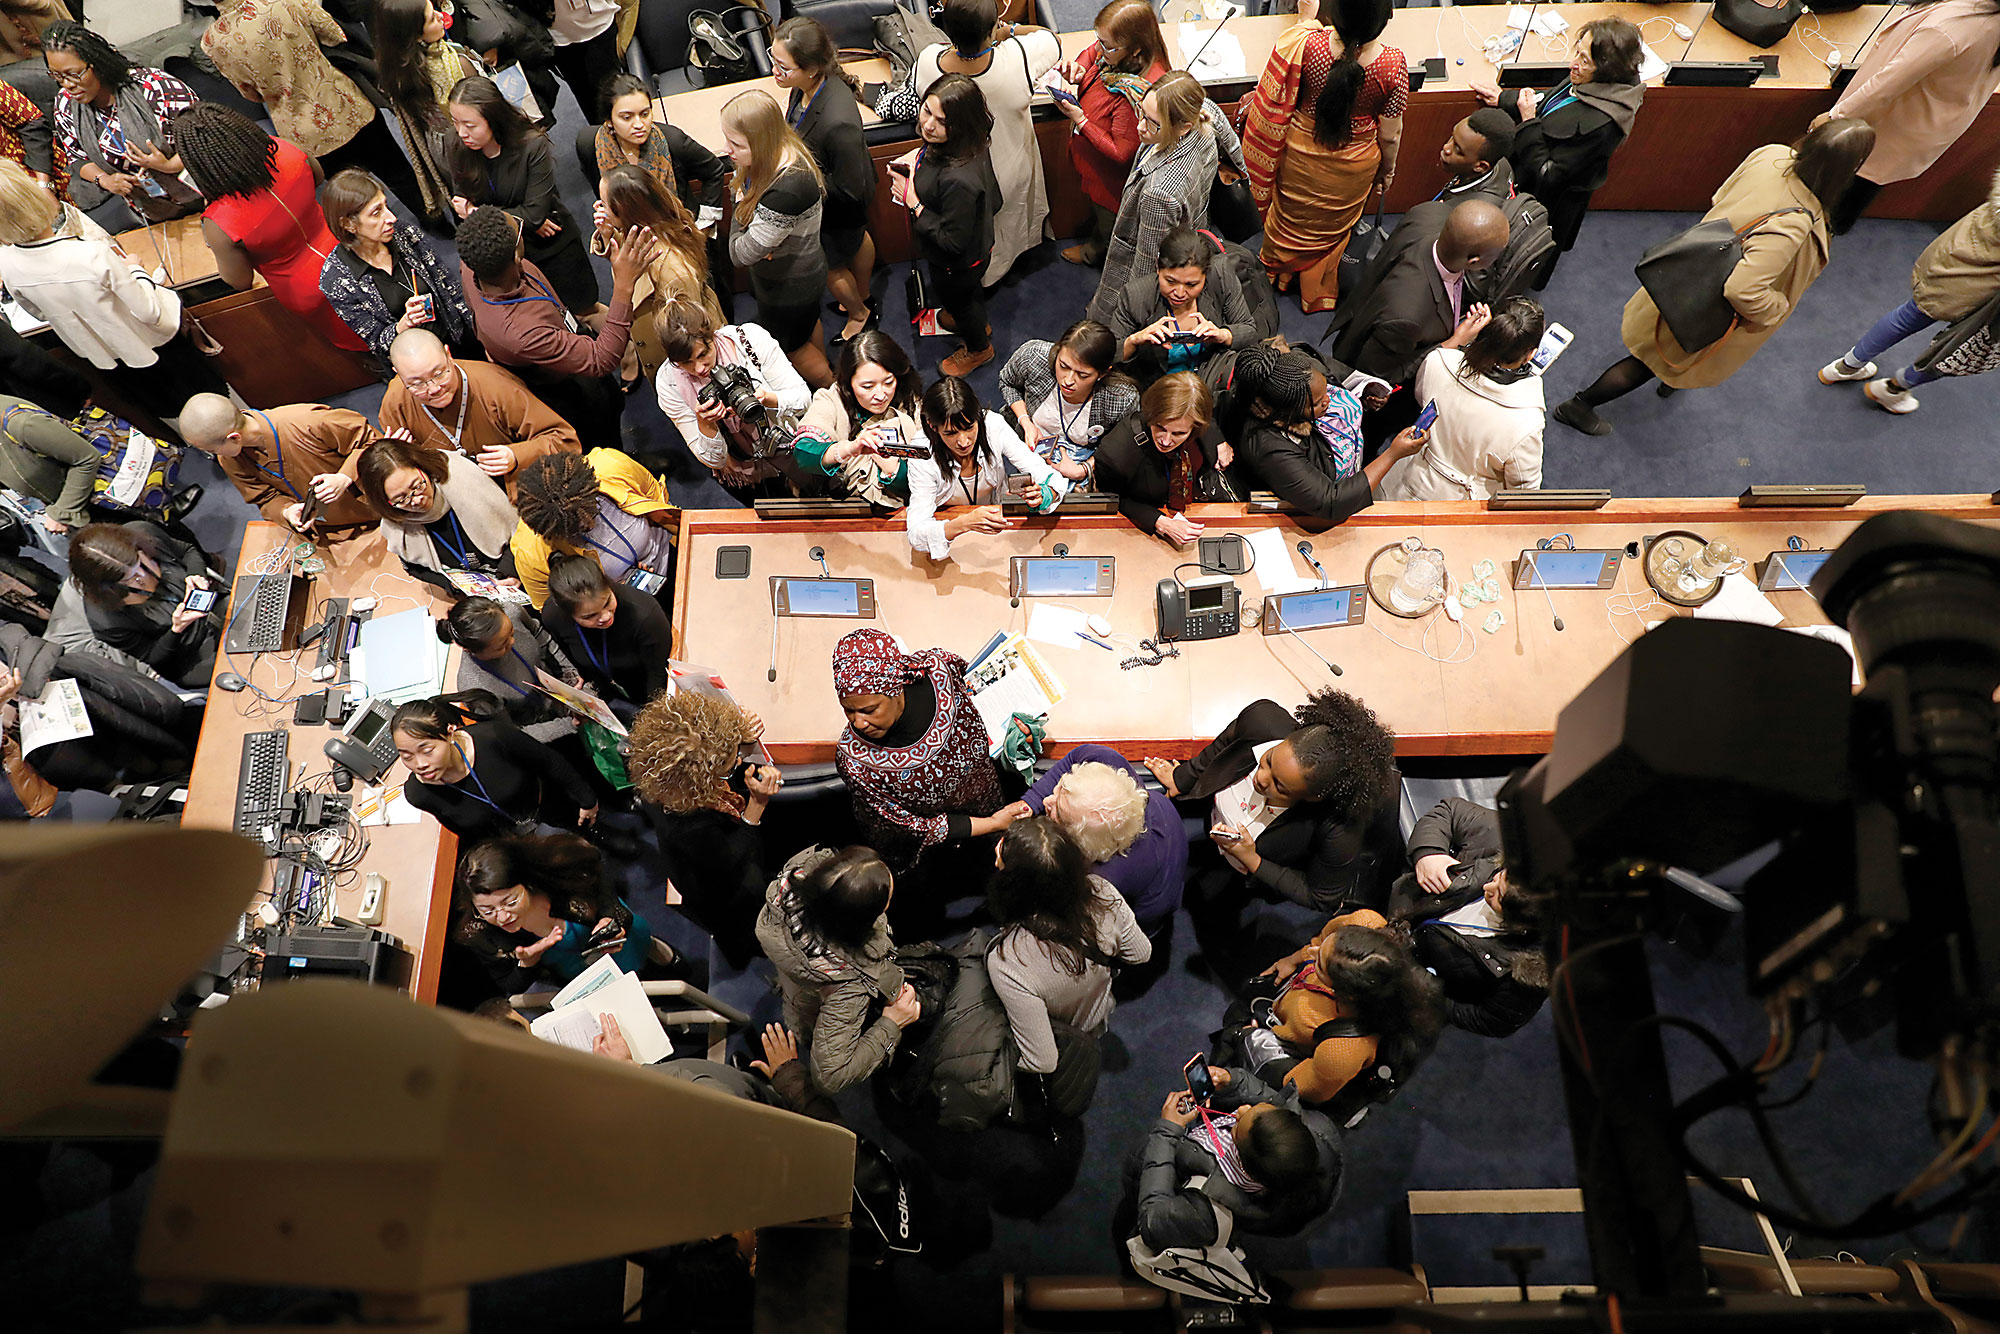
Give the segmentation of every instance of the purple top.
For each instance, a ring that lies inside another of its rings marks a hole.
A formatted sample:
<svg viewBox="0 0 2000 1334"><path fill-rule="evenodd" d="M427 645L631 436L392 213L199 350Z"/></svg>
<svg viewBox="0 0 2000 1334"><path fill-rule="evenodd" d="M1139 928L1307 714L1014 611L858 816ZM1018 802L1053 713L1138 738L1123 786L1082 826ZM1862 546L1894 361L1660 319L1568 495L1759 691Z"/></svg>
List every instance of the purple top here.
<svg viewBox="0 0 2000 1334"><path fill-rule="evenodd" d="M1109 748L1091 743L1073 747L1024 794L1024 802L1039 815L1046 798L1073 765L1095 760L1130 774L1148 796L1144 830L1127 850L1093 867L1093 873L1107 880L1125 899L1142 928L1150 934L1168 920L1180 905L1188 858L1187 839L1181 815L1166 795L1145 787L1146 772Z"/></svg>

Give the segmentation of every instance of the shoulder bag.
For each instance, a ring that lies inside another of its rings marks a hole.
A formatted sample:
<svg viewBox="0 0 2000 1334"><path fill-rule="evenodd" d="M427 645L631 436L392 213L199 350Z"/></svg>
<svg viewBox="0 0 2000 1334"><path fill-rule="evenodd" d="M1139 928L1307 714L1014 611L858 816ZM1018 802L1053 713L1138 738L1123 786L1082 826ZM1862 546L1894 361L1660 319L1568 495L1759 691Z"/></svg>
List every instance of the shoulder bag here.
<svg viewBox="0 0 2000 1334"><path fill-rule="evenodd" d="M1740 318L1723 293L1728 277L1743 257L1743 240L1772 217L1811 210L1795 206L1764 214L1738 230L1725 219L1703 221L1645 251L1636 267L1636 276L1660 312L1661 321L1684 351L1707 349L1731 332Z"/></svg>
<svg viewBox="0 0 2000 1334"><path fill-rule="evenodd" d="M1723 28L1761 48L1773 47L1788 34L1804 10L1803 0L1780 0L1775 4L1767 4L1759 0L1716 0L1713 9L1714 18Z"/></svg>

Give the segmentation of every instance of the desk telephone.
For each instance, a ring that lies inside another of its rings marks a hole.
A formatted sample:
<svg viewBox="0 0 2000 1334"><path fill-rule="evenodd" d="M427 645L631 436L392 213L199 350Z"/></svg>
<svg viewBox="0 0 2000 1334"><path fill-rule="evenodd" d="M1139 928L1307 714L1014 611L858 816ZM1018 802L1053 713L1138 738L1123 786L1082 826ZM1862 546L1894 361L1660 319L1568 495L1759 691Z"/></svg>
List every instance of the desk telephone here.
<svg viewBox="0 0 2000 1334"><path fill-rule="evenodd" d="M1155 588L1158 638L1169 641L1199 641L1233 636L1240 631L1241 591L1229 575L1203 575L1184 583L1173 577L1160 580Z"/></svg>

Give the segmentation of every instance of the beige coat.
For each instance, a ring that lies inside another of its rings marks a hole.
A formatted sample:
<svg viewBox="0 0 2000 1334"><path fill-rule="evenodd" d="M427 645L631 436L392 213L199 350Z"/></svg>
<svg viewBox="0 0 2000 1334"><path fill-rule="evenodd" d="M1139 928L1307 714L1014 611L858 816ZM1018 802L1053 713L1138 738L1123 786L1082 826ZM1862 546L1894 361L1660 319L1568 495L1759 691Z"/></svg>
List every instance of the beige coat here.
<svg viewBox="0 0 2000 1334"><path fill-rule="evenodd" d="M1988 198L1933 241L1921 254L1912 273L1912 293L1917 305L1928 317L1949 323L1961 319L1983 305L2000 286L2000 171L1996 171Z"/></svg>
<svg viewBox="0 0 2000 1334"><path fill-rule="evenodd" d="M1831 110L1832 116L1864 118L1878 133L1875 147L1861 170L1862 177L1884 186L1922 174L1963 134L2000 85L2000 70L1994 67L1995 50L2000 48L2000 15L1987 0L1942 0L1907 10L1883 27L1857 74Z"/></svg>
<svg viewBox="0 0 2000 1334"><path fill-rule="evenodd" d="M1798 207L1809 211L1770 218L1743 242L1743 256L1725 283L1724 295L1740 316L1738 326L1721 340L1696 354L1682 349L1660 319L1658 308L1643 287L1629 300L1623 314L1621 337L1627 348L1671 388L1695 388L1719 385L1741 368L1792 313L1827 263L1830 240L1823 207L1811 190L1789 172L1795 153L1789 146L1773 144L1754 150L1717 191L1705 220L1726 219L1738 230L1775 210Z"/></svg>
<svg viewBox="0 0 2000 1334"><path fill-rule="evenodd" d="M1439 411L1425 447L1391 467L1376 495L1379 501L1444 501L1483 500L1502 489L1533 489L1541 487L1545 402L1542 378L1534 375L1507 385L1463 372L1464 353L1442 346L1427 354L1417 373L1415 388L1419 403L1436 402Z"/></svg>

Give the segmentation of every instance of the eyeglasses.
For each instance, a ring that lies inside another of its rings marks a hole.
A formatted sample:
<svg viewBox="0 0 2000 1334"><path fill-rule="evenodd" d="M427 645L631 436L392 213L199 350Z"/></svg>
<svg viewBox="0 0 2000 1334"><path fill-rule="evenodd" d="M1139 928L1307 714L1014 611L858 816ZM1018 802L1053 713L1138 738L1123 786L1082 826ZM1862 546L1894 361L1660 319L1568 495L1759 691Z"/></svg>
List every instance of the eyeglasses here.
<svg viewBox="0 0 2000 1334"><path fill-rule="evenodd" d="M426 508L428 504L430 483L427 477L419 475L399 493L385 493L388 500L399 509L412 510L420 510Z"/></svg>
<svg viewBox="0 0 2000 1334"><path fill-rule="evenodd" d="M1137 119L1140 124L1150 127L1156 130L1162 127L1162 122L1158 119L1144 111L1142 106L1137 112Z"/></svg>
<svg viewBox="0 0 2000 1334"><path fill-rule="evenodd" d="M406 387L415 393L433 388L443 383L458 370L454 362L448 362L445 366L427 376L416 378L405 376L401 378Z"/></svg>

